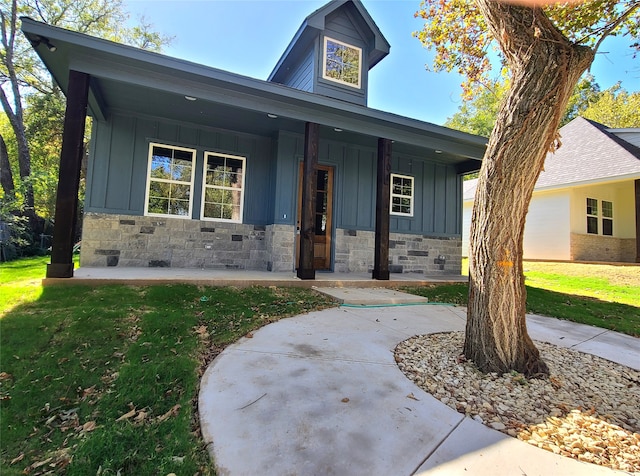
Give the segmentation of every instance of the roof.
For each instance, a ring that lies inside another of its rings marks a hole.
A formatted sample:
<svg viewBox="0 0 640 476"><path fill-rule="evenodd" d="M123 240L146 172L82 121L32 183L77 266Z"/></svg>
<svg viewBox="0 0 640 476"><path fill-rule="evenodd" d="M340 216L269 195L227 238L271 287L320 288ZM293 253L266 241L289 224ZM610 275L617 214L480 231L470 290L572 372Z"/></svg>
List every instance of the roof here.
<svg viewBox="0 0 640 476"><path fill-rule="evenodd" d="M48 25L28 18L22 18L22 30L63 92L67 93L69 70L75 70L91 75L88 113L98 120L106 120L111 113L122 112L166 118L187 123L274 136L280 130L303 132L305 122L317 123L329 130L342 129L345 134L357 135L367 140L379 137L393 140L399 145L440 150L439 160L461 166L461 170L477 168L484 153L486 139L433 124L302 91L276 83L256 79ZM56 47L54 52L47 47L47 41ZM186 96L197 99L187 102Z"/></svg>
<svg viewBox="0 0 640 476"><path fill-rule="evenodd" d="M640 178L640 147L626 141L614 134L612 130L601 124L578 116L559 130L562 146L554 153L549 153L546 158L544 168L540 175L535 187L534 191L563 188L590 184L611 182L628 179ZM464 182L464 200L472 200L475 193L477 179Z"/></svg>
<svg viewBox="0 0 640 476"><path fill-rule="evenodd" d="M305 19L271 73L268 80L279 82L281 77L286 74L287 68L292 67L301 54L306 51L310 43L325 27L326 20L332 13L341 8L348 8L347 12L354 12L353 19L368 33L364 36L372 38L369 54L367 60L368 69L370 69L389 54L390 46L387 41L366 9L359 0L333 0L309 15Z"/></svg>

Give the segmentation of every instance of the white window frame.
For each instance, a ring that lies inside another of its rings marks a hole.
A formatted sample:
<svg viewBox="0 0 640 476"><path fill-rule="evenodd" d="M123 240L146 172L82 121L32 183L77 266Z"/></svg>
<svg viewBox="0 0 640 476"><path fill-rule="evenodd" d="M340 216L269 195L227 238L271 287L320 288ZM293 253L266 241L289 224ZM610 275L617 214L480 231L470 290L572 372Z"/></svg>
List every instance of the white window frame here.
<svg viewBox="0 0 640 476"><path fill-rule="evenodd" d="M352 87L357 89L361 89L363 71L362 66L362 48L343 42L327 36L325 36L323 43L323 54L322 77L323 79ZM358 52L358 80L356 84L336 78L327 75L327 49L329 40L330 41L344 47L353 49Z"/></svg>
<svg viewBox="0 0 640 476"><path fill-rule="evenodd" d="M232 223L243 223L245 188L247 168L247 162L246 157L223 153L207 151L205 151L204 155L202 185L202 194L200 216L201 220L206 221L214 221ZM218 189L223 190L238 191L238 188L221 186L210 185L206 184L208 159L211 156L227 158L242 161L242 181L240 190L240 209L239 220L210 217L205 217L205 198L207 189Z"/></svg>
<svg viewBox="0 0 640 476"><path fill-rule="evenodd" d="M194 183L197 155L197 151L194 149L176 146L162 143L150 142L149 144L146 188L145 195L145 216L150 216L167 217L185 219L191 219L193 208ZM187 215L179 215L164 213L153 213L149 211L150 186L152 181L167 183L171 183L189 185L190 189L189 194L189 209ZM153 151L154 147L189 152L192 154L191 176L189 182L166 179L160 179L151 177L153 158Z"/></svg>
<svg viewBox="0 0 640 476"><path fill-rule="evenodd" d="M412 176L392 173L390 176L390 215L413 217L414 213L415 182L415 178ZM396 194L393 192L394 182L394 178L404 179L403 180L407 179L411 181L411 195L409 196L400 194ZM399 197L402 199L410 198L410 213L396 212L393 211L393 197Z"/></svg>
<svg viewBox="0 0 640 476"><path fill-rule="evenodd" d="M614 220L613 201L609 200L601 200L602 220L601 226L602 230L602 236L614 236ZM605 233L605 221L607 220L611 222L611 234ZM610 204L610 210L605 208L605 203ZM609 216L609 211L611 212Z"/></svg>

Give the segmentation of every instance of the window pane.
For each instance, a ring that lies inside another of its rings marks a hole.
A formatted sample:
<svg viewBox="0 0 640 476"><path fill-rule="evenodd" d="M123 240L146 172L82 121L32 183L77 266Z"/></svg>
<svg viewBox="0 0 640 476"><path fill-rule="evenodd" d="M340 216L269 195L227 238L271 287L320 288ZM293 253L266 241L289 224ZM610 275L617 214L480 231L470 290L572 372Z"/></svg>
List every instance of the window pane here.
<svg viewBox="0 0 640 476"><path fill-rule="evenodd" d="M162 198L150 197L149 201L148 212L158 214L167 214L169 207L169 200Z"/></svg>
<svg viewBox="0 0 640 476"><path fill-rule="evenodd" d="M596 199L588 198L587 199L587 214L597 216L598 212L598 207L597 203L598 203Z"/></svg>
<svg viewBox="0 0 640 476"><path fill-rule="evenodd" d="M170 178L171 162L171 158L169 157L158 155L152 155L151 172L151 178L157 178L168 179Z"/></svg>
<svg viewBox="0 0 640 476"><path fill-rule="evenodd" d="M169 203L170 207L168 213L172 215L184 216L188 215L189 208L189 204L188 200L176 200L172 199Z"/></svg>
<svg viewBox="0 0 640 476"><path fill-rule="evenodd" d="M606 201L602 201L602 216L605 217L609 218L613 218L613 206L612 202Z"/></svg>
<svg viewBox="0 0 640 476"><path fill-rule="evenodd" d="M592 217L591 216L587 217L587 233L592 234L598 234L598 221L596 217Z"/></svg>
<svg viewBox="0 0 640 476"><path fill-rule="evenodd" d="M603 219L602 223L603 227L603 235L612 236L613 234L613 220L609 219Z"/></svg>

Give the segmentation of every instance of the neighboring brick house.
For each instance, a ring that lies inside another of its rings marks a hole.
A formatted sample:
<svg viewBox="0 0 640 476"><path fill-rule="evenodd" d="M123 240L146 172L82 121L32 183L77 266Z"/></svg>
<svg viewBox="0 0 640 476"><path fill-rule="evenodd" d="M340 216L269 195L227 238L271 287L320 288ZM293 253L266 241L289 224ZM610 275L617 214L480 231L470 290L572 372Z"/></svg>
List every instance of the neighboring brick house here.
<svg viewBox="0 0 640 476"><path fill-rule="evenodd" d="M23 19L21 28L65 94L71 112L87 108L93 122L84 209L81 266L157 266L288 271L297 269L299 278L314 279L316 270L343 272L372 272L375 279L388 279L389 272L411 272L427 274L454 274L460 272L462 221L462 174L479 169L486 139L367 107L369 70L389 54L389 44L359 0L334 0L307 16L266 82ZM73 228L73 187L77 187L75 151L80 140L72 132L83 124L83 113L68 114L65 132L70 148L62 150L60 187L49 277L72 277L69 230Z"/></svg>
<svg viewBox="0 0 640 476"><path fill-rule="evenodd" d="M548 154L543 171L536 184L527 216L524 239L524 259L584 261L626 262L640 262L639 228L640 224L640 128L612 129L592 121L578 117L560 129L562 146L557 152ZM463 243L463 254L468 254L469 234L471 214L477 179L464 182Z"/></svg>

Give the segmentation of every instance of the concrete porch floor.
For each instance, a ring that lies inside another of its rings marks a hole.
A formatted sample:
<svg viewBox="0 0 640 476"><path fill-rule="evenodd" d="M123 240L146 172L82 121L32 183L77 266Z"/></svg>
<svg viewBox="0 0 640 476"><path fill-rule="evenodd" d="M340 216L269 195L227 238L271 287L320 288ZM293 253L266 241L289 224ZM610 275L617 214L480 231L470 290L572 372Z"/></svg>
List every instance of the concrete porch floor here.
<svg viewBox="0 0 640 476"><path fill-rule="evenodd" d="M404 285L425 285L439 283L462 283L468 281L468 276L450 275L427 276L415 273L391 274L389 281L373 280L370 273L340 273L317 271L315 280L300 280L294 272L277 272L246 270L195 269L177 268L89 267L75 268L73 278L45 278L42 285L71 284L96 285L109 284L145 285L185 283L207 286L230 286L243 287L254 286L313 287L387 288L391 288Z"/></svg>

